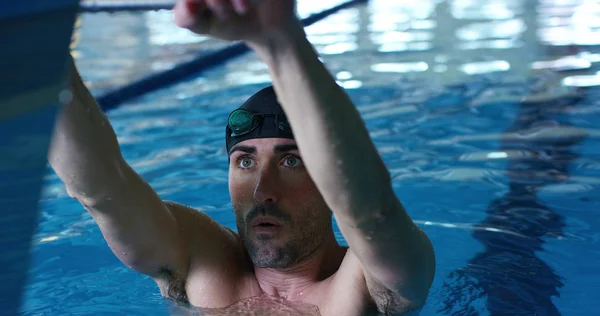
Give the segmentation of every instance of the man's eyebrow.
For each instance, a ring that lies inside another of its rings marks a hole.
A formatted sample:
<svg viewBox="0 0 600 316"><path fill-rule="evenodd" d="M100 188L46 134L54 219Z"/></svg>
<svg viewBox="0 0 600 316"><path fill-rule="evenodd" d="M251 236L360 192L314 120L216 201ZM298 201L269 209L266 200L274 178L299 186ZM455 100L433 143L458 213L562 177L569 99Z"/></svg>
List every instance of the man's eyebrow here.
<svg viewBox="0 0 600 316"><path fill-rule="evenodd" d="M236 146L232 148L229 154L230 155L237 151L239 151L244 152L248 154L253 154L257 152L256 147L251 146L247 146L239 145L241 146Z"/></svg>
<svg viewBox="0 0 600 316"><path fill-rule="evenodd" d="M278 145L274 147L274 152L276 153L280 153L292 151L298 151L298 149L297 145L293 144L289 144L291 145Z"/></svg>

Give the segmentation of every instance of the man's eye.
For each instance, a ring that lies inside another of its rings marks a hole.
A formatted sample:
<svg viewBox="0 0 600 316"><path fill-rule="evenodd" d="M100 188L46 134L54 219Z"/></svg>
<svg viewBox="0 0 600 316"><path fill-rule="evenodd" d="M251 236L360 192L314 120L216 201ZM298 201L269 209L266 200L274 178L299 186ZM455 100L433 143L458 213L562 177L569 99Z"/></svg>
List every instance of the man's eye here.
<svg viewBox="0 0 600 316"><path fill-rule="evenodd" d="M295 156L290 156L292 155L285 157L283 163L285 167L290 167L294 168L295 167L299 167L303 165L302 160L299 158Z"/></svg>
<svg viewBox="0 0 600 316"><path fill-rule="evenodd" d="M243 169L247 169L252 168L255 164L254 160L248 157L244 157L240 159L239 160L239 167Z"/></svg>

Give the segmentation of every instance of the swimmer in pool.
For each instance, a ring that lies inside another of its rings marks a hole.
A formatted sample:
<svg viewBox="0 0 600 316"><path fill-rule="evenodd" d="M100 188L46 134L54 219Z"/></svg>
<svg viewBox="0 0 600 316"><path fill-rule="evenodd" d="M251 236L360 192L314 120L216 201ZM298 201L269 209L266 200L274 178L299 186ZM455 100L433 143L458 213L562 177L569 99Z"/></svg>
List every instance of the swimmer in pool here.
<svg viewBox="0 0 600 316"><path fill-rule="evenodd" d="M173 202L162 201L152 188L123 160L114 131L81 80L74 65L70 78L74 99L64 107L58 119L49 157L51 165L66 185L68 193L85 207L97 223L114 254L127 266L154 279L164 297L210 314L223 315L320 315L324 316L395 315L419 310L425 302L434 277L435 263L433 248L426 234L413 223L393 191L390 175L381 159L355 106L323 65L306 37L292 0L179 0L174 11L176 24L193 32L231 41L243 40L268 66L274 85L258 92L228 117L225 135L229 161L229 189L237 224L237 233L220 225L204 213ZM342 247L337 242L332 229L333 215L349 247Z"/></svg>

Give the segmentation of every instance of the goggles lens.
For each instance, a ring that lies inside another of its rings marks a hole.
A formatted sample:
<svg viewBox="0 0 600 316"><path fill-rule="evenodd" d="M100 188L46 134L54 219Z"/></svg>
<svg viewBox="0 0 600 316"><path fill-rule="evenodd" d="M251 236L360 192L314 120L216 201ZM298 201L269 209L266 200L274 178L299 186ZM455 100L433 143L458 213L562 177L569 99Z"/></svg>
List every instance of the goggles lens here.
<svg viewBox="0 0 600 316"><path fill-rule="evenodd" d="M231 136L240 136L248 133L252 131L257 128L261 119L266 116L275 116L277 121L277 127L282 130L287 132L291 132L291 128L288 121L286 120L284 116L273 114L255 114L246 110L238 109L231 113L228 119L228 124L231 130Z"/></svg>
<svg viewBox="0 0 600 316"><path fill-rule="evenodd" d="M254 116L251 112L243 110L236 110L231 113L228 119L228 124L232 131L232 136L237 136L242 135L249 132L253 129L254 121Z"/></svg>

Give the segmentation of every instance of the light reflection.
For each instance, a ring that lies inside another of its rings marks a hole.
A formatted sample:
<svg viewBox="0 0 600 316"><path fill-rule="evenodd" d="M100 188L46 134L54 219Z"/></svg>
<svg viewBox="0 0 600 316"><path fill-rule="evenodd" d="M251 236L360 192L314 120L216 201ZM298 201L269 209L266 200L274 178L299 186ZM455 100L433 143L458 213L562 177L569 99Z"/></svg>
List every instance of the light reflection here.
<svg viewBox="0 0 600 316"><path fill-rule="evenodd" d="M582 2L582 0L542 0L538 0L541 5L548 5L565 6L574 5L578 4Z"/></svg>
<svg viewBox="0 0 600 316"><path fill-rule="evenodd" d="M510 8L504 3L498 2L482 3L478 1L477 2L463 1L452 1L451 13L454 18L461 20L504 20L513 18L518 12L514 8Z"/></svg>
<svg viewBox="0 0 600 316"><path fill-rule="evenodd" d="M255 84L268 83L272 80L268 72L262 73L256 73L248 71L238 71L232 72L227 74L225 78L227 82L228 81L232 83L242 85Z"/></svg>
<svg viewBox="0 0 600 316"><path fill-rule="evenodd" d="M433 69L434 72L443 72L447 71L448 67L447 65L435 65Z"/></svg>
<svg viewBox="0 0 600 316"><path fill-rule="evenodd" d="M356 35L352 34L324 34L322 35L308 35L307 37L310 42L314 45L325 45L340 42L352 42L356 41Z"/></svg>
<svg viewBox="0 0 600 316"><path fill-rule="evenodd" d="M157 61L152 61L149 68L156 72L162 71L173 68L174 64L174 62L170 61L161 61L155 60Z"/></svg>
<svg viewBox="0 0 600 316"><path fill-rule="evenodd" d="M354 42L342 42L338 43L332 44L326 46L318 47L318 51L323 54L327 55L331 55L342 54L348 52L357 50L358 46L358 44Z"/></svg>
<svg viewBox="0 0 600 316"><path fill-rule="evenodd" d="M145 26L148 30L150 36L149 37L150 44L160 46L179 44L186 44L201 43L210 39L210 37L198 35L177 26L172 22L173 18L172 12L168 11L150 11L145 14Z"/></svg>
<svg viewBox="0 0 600 316"><path fill-rule="evenodd" d="M462 42L457 45L457 49L464 50L490 49L504 49L517 48L522 46L523 42L512 39L504 39L500 40L475 41Z"/></svg>
<svg viewBox="0 0 600 316"><path fill-rule="evenodd" d="M396 116L409 113L413 113L418 111L415 106L397 106L397 105L390 108L384 108L374 111L363 114L363 119L368 120L379 118L389 118L393 116ZM381 133L383 134L379 136L386 136L388 135Z"/></svg>
<svg viewBox="0 0 600 316"><path fill-rule="evenodd" d="M362 87L363 85L363 83L361 81L357 80L349 80L345 81L338 81L338 84L345 89L357 89Z"/></svg>
<svg viewBox="0 0 600 316"><path fill-rule="evenodd" d="M439 1L435 0L407 1L374 0L370 0L368 5L372 14L377 14L382 12L396 14L401 13L406 14L415 19L426 19L432 16Z"/></svg>
<svg viewBox="0 0 600 316"><path fill-rule="evenodd" d="M176 119L158 118L145 119L147 120L141 119L137 120L127 126L127 131L137 131L149 129L154 128L165 128L180 125L181 121Z"/></svg>
<svg viewBox="0 0 600 316"><path fill-rule="evenodd" d="M543 26L563 26L571 24L571 19L568 17L557 17L540 16L538 19L539 24Z"/></svg>
<svg viewBox="0 0 600 316"><path fill-rule="evenodd" d="M592 64L589 60L572 56L568 56L550 61L537 61L531 64L531 69L549 69L557 71L572 70L579 70L586 69L590 68Z"/></svg>
<svg viewBox="0 0 600 316"><path fill-rule="evenodd" d="M399 31L405 31L409 30L411 26L410 25L409 23L396 23L386 20L379 20L377 21L373 21L373 23L368 26L368 30L371 32L378 32Z"/></svg>
<svg viewBox="0 0 600 316"><path fill-rule="evenodd" d="M447 55L437 55L434 57L434 61L438 63L444 63L448 62L449 58Z"/></svg>
<svg viewBox="0 0 600 316"><path fill-rule="evenodd" d="M596 62L600 62L600 54L594 54L587 52L583 52L579 54L578 53L578 57L585 59L593 63Z"/></svg>
<svg viewBox="0 0 600 316"><path fill-rule="evenodd" d="M416 2L379 0L374 0L369 2L368 7L371 14L368 28L371 40L374 44L379 46L378 51L383 52L418 51L423 51L431 49L434 45L427 42L434 39L434 35L430 30L437 28L437 22L431 17L435 11L438 1L424 0Z"/></svg>
<svg viewBox="0 0 600 316"><path fill-rule="evenodd" d="M562 84L565 86L572 87L589 87L600 86L600 74L596 74L598 75L591 75L571 76L567 77L562 80Z"/></svg>
<svg viewBox="0 0 600 316"><path fill-rule="evenodd" d="M437 22L433 20L415 20L410 22L412 23L410 24L412 29L421 30L427 30L436 28L437 24Z"/></svg>
<svg viewBox="0 0 600 316"><path fill-rule="evenodd" d="M384 43L379 47L378 51L383 52L390 52L411 51L423 51L430 50L433 46L433 44L429 42L416 42L412 43Z"/></svg>
<svg viewBox="0 0 600 316"><path fill-rule="evenodd" d="M378 11L380 12L375 12L371 15L371 19L373 24L382 23L391 24L402 23L411 21L413 17L408 14L402 12L386 11Z"/></svg>
<svg viewBox="0 0 600 316"><path fill-rule="evenodd" d="M330 8L341 4L346 1L342 0L321 0L317 1L298 1L296 9L300 17L304 18L310 15Z"/></svg>
<svg viewBox="0 0 600 316"><path fill-rule="evenodd" d="M591 3L587 3L578 7L573 15L572 14L571 20L573 24L581 26L585 26L593 28L600 27L600 5Z"/></svg>
<svg viewBox="0 0 600 316"><path fill-rule="evenodd" d="M432 32L422 31L413 31L411 32L387 32L379 34L374 34L372 37L373 42L377 44L383 44L393 42L404 42L427 41L432 40L434 36Z"/></svg>
<svg viewBox="0 0 600 316"><path fill-rule="evenodd" d="M500 159L517 160L527 159L529 160L534 159L538 159L529 152L520 150L506 150L502 151L480 152L471 152L463 154L459 158L460 161L471 161L469 162L479 161L496 160Z"/></svg>
<svg viewBox="0 0 600 316"><path fill-rule="evenodd" d="M546 42L552 45L556 46L579 45L600 45L600 31L593 31L586 29L574 29L566 27L553 27L551 28L542 28L538 31L538 35L541 41Z"/></svg>
<svg viewBox="0 0 600 316"><path fill-rule="evenodd" d="M325 34L335 33L342 34L350 34L355 33L359 31L359 25L356 23L332 23L326 19L314 24L306 28L306 32L308 35ZM327 20L327 23L322 22Z"/></svg>
<svg viewBox="0 0 600 316"><path fill-rule="evenodd" d="M250 70L251 71L268 71L268 67L267 64L261 61L253 61L255 62L250 62L246 64L246 69Z"/></svg>
<svg viewBox="0 0 600 316"><path fill-rule="evenodd" d="M342 71L337 73L336 78L339 80L347 80L352 78L352 73L351 73L347 71Z"/></svg>
<svg viewBox="0 0 600 316"><path fill-rule="evenodd" d="M505 21L498 22L472 23L460 28L456 32L456 37L462 40L468 41L492 38L513 38L517 37L526 30L526 26L522 19L513 19Z"/></svg>
<svg viewBox="0 0 600 316"><path fill-rule="evenodd" d="M563 16L571 16L575 13L576 9L576 7L572 6L544 6L542 5L537 8L538 13L543 14L541 15Z"/></svg>
<svg viewBox="0 0 600 316"><path fill-rule="evenodd" d="M343 10L331 16L305 28L307 35L328 34L334 33L341 34L353 34L359 31L358 14L358 10L354 8Z"/></svg>
<svg viewBox="0 0 600 316"><path fill-rule="evenodd" d="M389 72L403 73L416 72L423 72L428 70L428 64L424 62L414 62L410 63L385 63L373 64L370 69L375 72L384 72L382 73Z"/></svg>
<svg viewBox="0 0 600 316"><path fill-rule="evenodd" d="M460 71L461 71L469 75L484 74L493 72L506 71L510 69L510 65L507 61L503 60L497 60L493 61L477 62L463 64L459 67Z"/></svg>
<svg viewBox="0 0 600 316"><path fill-rule="evenodd" d="M55 241L59 239L57 236L50 236L52 237L47 237L40 239L40 242L48 242Z"/></svg>
<svg viewBox="0 0 600 316"><path fill-rule="evenodd" d="M580 45L599 45L600 43L600 11L600 4L596 1L572 1L568 2L548 1L540 1L541 5L537 9L539 15L538 20L543 27L539 29L538 34L539 39L547 44L555 46Z"/></svg>
<svg viewBox="0 0 600 316"><path fill-rule="evenodd" d="M501 159L508 158L508 154L505 152L491 152L487 154L487 158L492 159Z"/></svg>
<svg viewBox="0 0 600 316"><path fill-rule="evenodd" d="M600 3L597 1L591 1L587 0L589 1L583 1L580 5L576 6L575 12L573 16L573 20L578 20L577 18L582 18L587 17L591 14L596 14L596 15L600 13ZM597 21L591 21L595 24L598 24ZM579 20L579 22L582 22L582 20Z"/></svg>

